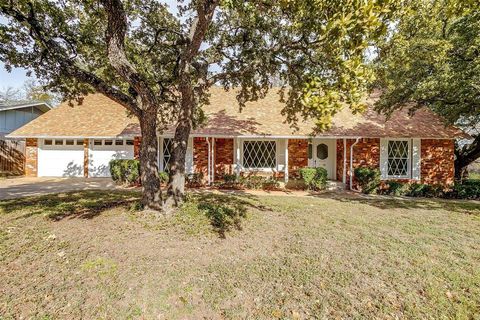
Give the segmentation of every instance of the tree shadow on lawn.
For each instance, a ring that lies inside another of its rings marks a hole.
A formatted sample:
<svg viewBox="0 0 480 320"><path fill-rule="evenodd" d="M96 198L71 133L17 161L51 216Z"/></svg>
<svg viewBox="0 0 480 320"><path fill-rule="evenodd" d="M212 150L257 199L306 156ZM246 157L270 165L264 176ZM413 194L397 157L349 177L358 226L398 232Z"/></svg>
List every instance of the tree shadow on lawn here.
<svg viewBox="0 0 480 320"><path fill-rule="evenodd" d="M80 191L74 192L53 194L0 201L0 213L7 214L17 211L28 211L14 219L26 218L37 215L42 215L52 220L57 221L67 218L73 218L90 219L97 216L107 209L130 205L140 199L140 193L132 191L128 192L124 191L102 191L98 190L94 191Z"/></svg>
<svg viewBox="0 0 480 320"><path fill-rule="evenodd" d="M381 209L412 209L435 210L444 209L451 212L464 213L471 215L480 216L480 202L472 200L464 200L433 198L426 198L402 197L378 195L369 195L345 192L326 192L328 193L311 194L310 197L330 199L345 203L355 203L366 204Z"/></svg>
<svg viewBox="0 0 480 320"><path fill-rule="evenodd" d="M247 218L248 209L255 209L263 211L271 210L265 206L261 205L255 203L258 198L255 196L244 193L240 194L221 194L209 192L193 192L189 194L187 202L193 202L199 210L203 211L208 219L214 231L218 234L220 238L226 238L226 233L233 229L242 230L242 221Z"/></svg>

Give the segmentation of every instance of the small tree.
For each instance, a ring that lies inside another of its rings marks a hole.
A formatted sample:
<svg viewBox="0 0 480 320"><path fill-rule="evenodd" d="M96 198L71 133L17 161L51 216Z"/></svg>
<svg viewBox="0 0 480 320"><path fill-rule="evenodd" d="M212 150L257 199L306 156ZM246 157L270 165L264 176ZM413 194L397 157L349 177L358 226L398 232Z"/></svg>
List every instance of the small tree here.
<svg viewBox="0 0 480 320"><path fill-rule="evenodd" d="M93 91L100 92L124 106L129 113L139 119L142 135L142 143L140 153L143 202L146 208L162 210L162 202L169 206L182 200L184 194L186 146L191 130L203 118L201 106L208 102L208 88L217 83L227 89L239 87L237 98L241 108L246 102L263 98L271 86L273 78L285 83L282 91L287 102L284 114L292 124L300 117L313 117L317 119L319 130L327 127L333 114L347 101L354 110L361 110L360 97L371 75L363 63L364 50L383 34L387 20L393 9L394 0L374 1L341 0L337 1L279 0L203 0L179 1L178 14L174 15L166 5L156 0L103 0L95 1L3 0L0 5L0 14L7 18L7 22L0 22L0 58L7 66L24 67L34 72L37 77L49 82L49 87L62 92L68 100ZM172 122L175 126L167 199L162 200L157 165L157 133Z"/></svg>

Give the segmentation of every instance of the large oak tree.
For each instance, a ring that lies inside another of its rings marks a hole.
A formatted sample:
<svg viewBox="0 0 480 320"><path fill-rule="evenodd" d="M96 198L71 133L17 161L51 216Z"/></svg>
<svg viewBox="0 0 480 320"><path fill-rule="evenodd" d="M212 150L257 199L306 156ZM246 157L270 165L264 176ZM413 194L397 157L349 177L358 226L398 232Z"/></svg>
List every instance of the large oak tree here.
<svg viewBox="0 0 480 320"><path fill-rule="evenodd" d="M90 92L100 92L124 106L129 113L139 119L142 135L140 155L143 202L146 208L157 210L182 200L184 192L185 156L188 138L192 129L203 118L201 106L208 103L208 87L219 84L226 89L237 88L239 107L243 107L245 102L263 98L276 78L284 84L282 91L286 100L285 115L292 124L303 116L316 118L320 130L327 127L332 116L347 102L355 111L363 108L359 101L371 75L364 63L364 50L385 32L387 21L398 2L390 0L195 0L178 2L178 13L173 14L166 4L156 0L0 0L0 14L4 19L0 20L0 59L9 67L23 67L29 69L51 89L62 92L66 99L73 99ZM157 169L157 134L171 124L175 126L172 159L167 197L162 197Z"/></svg>
<svg viewBox="0 0 480 320"><path fill-rule="evenodd" d="M460 178L468 165L480 157L480 11L476 0L422 0L413 2L402 10L390 33L379 47L380 51L376 64L378 78L376 83L385 91L377 106L380 111L388 113L407 104L413 106L412 111L422 106L427 106L447 120L447 124L456 124L475 137L469 144L457 145L456 149L455 170L457 178Z"/></svg>

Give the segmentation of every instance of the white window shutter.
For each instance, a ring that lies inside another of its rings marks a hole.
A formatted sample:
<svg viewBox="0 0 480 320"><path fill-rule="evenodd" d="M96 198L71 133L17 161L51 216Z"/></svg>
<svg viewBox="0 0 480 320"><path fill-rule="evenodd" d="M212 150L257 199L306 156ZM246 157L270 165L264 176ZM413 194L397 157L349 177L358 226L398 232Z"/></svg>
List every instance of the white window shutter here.
<svg viewBox="0 0 480 320"><path fill-rule="evenodd" d="M186 172L187 174L191 174L194 172L193 165L193 139L191 136L188 140L187 148L186 153Z"/></svg>
<svg viewBox="0 0 480 320"><path fill-rule="evenodd" d="M421 178L421 139L412 139L412 179L416 180L420 180Z"/></svg>
<svg viewBox="0 0 480 320"><path fill-rule="evenodd" d="M386 178L387 180L388 172L388 149L387 151L388 145L388 140L386 139L380 139L380 163L381 179L385 180Z"/></svg>
<svg viewBox="0 0 480 320"><path fill-rule="evenodd" d="M284 139L277 139L276 150L277 166L276 170L280 172L284 170L285 166L285 144L286 140Z"/></svg>

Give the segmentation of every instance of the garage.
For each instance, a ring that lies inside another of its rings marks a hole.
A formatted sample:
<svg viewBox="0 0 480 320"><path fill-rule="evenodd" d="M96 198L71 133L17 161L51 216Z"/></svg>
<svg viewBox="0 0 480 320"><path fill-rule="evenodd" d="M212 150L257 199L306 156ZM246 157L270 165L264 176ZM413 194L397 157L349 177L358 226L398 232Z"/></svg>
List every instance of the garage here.
<svg viewBox="0 0 480 320"><path fill-rule="evenodd" d="M109 162L114 159L134 159L134 141L131 139L90 139L89 156L89 177L110 177Z"/></svg>
<svg viewBox="0 0 480 320"><path fill-rule="evenodd" d="M44 139L39 140L38 157L38 176L49 177L81 177L84 173L84 156L83 139Z"/></svg>

